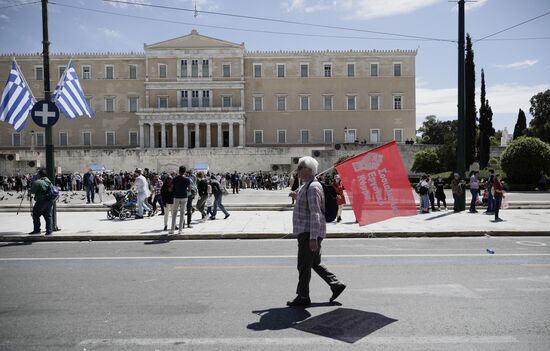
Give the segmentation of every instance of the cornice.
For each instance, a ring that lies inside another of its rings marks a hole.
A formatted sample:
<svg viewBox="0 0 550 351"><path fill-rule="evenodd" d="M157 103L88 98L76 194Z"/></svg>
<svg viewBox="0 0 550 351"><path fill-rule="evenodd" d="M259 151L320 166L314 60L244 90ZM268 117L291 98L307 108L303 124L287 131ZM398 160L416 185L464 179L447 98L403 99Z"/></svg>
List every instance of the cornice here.
<svg viewBox="0 0 550 351"><path fill-rule="evenodd" d="M312 50L292 51L288 50L270 51L245 51L244 56L247 57L270 57L293 56L307 56L326 55L331 56L354 55L384 56L407 55L417 56L417 50L403 50L399 49L391 50L378 50L374 49L372 50Z"/></svg>

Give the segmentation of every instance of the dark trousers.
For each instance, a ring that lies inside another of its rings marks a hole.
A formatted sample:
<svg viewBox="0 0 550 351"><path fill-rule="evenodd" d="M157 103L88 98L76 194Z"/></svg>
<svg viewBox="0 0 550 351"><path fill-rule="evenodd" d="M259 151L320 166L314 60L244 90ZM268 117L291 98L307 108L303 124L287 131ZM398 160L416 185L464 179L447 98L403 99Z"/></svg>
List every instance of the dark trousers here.
<svg viewBox="0 0 550 351"><path fill-rule="evenodd" d="M470 212L474 212L476 209L476 204L479 194L479 189L470 189L471 195L472 197L469 210Z"/></svg>
<svg viewBox="0 0 550 351"><path fill-rule="evenodd" d="M492 194L489 191L488 195L488 199L487 197L488 203L487 208L487 212L494 212L495 200Z"/></svg>
<svg viewBox="0 0 550 351"><path fill-rule="evenodd" d="M208 197L208 193L204 195L199 197L199 198L196 205L198 211L200 212L203 219L206 217L205 205Z"/></svg>
<svg viewBox="0 0 550 351"><path fill-rule="evenodd" d="M86 186L86 194L88 204L89 202L93 203L94 202L95 188L94 186Z"/></svg>
<svg viewBox="0 0 550 351"><path fill-rule="evenodd" d="M298 242L298 253L297 266L299 274L299 280L296 292L300 297L309 297L309 285L311 278L311 270L313 269L332 289L341 284L333 273L330 272L321 262L321 248L322 238L318 238L318 249L315 253L311 251L309 245L310 238L308 233L302 233L297 236Z"/></svg>
<svg viewBox="0 0 550 351"><path fill-rule="evenodd" d="M33 227L34 227L33 231L38 232L40 231L40 217L43 216L45 220L46 233L51 233L52 231L53 216L52 214L53 202L46 200L40 200L35 203L32 214L33 222Z"/></svg>
<svg viewBox="0 0 550 351"><path fill-rule="evenodd" d="M495 220L499 218L499 212L501 205L502 201L502 197L498 197L500 198L495 198L495 202L494 206L495 206L494 210Z"/></svg>
<svg viewBox="0 0 550 351"><path fill-rule="evenodd" d="M192 216L193 208L193 204L194 196L188 196L187 204L186 205L187 223L189 225L190 225Z"/></svg>
<svg viewBox="0 0 550 351"><path fill-rule="evenodd" d="M447 205L446 204L445 198L437 198L437 205L438 209L440 207L440 203L442 202L444 207L446 208Z"/></svg>
<svg viewBox="0 0 550 351"><path fill-rule="evenodd" d="M160 194L156 195L155 194L152 204L153 211L156 211L156 207L157 203L158 203L161 209L161 212L164 213L164 204L162 200L162 198Z"/></svg>
<svg viewBox="0 0 550 351"><path fill-rule="evenodd" d="M435 197L433 192L430 192L429 195L429 200L431 205L432 211L435 211Z"/></svg>
<svg viewBox="0 0 550 351"><path fill-rule="evenodd" d="M215 197L212 209L212 217L215 217L217 213L218 207L226 216L229 214L226 210L222 203L222 199L223 195L221 194L217 195L215 195Z"/></svg>

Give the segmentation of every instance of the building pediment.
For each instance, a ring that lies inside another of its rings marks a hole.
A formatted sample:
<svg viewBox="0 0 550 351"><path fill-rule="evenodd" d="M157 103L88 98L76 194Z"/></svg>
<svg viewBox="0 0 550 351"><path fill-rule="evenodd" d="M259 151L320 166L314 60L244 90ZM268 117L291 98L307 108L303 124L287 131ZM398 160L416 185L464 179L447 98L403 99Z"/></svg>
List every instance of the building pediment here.
<svg viewBox="0 0 550 351"><path fill-rule="evenodd" d="M194 28L191 33L187 35L153 44L144 44L144 50L171 49L183 49L202 48L200 49L209 48L235 48L244 49L244 43L238 44L206 36L199 34Z"/></svg>

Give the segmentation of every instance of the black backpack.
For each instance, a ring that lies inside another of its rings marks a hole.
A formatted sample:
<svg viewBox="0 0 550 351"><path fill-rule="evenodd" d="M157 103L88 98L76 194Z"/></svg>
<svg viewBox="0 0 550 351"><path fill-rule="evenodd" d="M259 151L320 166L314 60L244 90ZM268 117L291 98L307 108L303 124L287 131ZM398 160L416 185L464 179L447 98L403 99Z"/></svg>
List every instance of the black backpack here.
<svg viewBox="0 0 550 351"><path fill-rule="evenodd" d="M51 183L49 183L48 187L44 195L44 198L49 201L56 201L59 196L59 188Z"/></svg>
<svg viewBox="0 0 550 351"><path fill-rule="evenodd" d="M325 210L324 214L326 222L332 222L336 219L338 210L337 197L336 191L332 185L327 185L323 183L319 182L323 189L324 196ZM307 184L306 193L309 187L313 181L312 181Z"/></svg>

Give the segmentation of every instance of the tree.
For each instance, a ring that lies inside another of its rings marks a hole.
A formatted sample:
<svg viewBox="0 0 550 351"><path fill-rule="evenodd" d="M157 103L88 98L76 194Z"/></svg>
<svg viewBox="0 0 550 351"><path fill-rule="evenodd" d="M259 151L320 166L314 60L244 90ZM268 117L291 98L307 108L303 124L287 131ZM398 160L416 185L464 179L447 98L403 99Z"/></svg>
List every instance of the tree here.
<svg viewBox="0 0 550 351"><path fill-rule="evenodd" d="M414 157L414 162L412 167L412 171L419 173L436 173L441 172L442 169L440 164L438 155L435 149L426 149L428 150L423 150L416 153Z"/></svg>
<svg viewBox="0 0 550 351"><path fill-rule="evenodd" d="M486 100L486 91L484 70L482 68L481 73L481 105L479 111L479 152L480 168L486 168L490 157L490 148L491 144L490 137L494 135L495 131L492 124L492 117L493 113L488 100Z"/></svg>
<svg viewBox="0 0 550 351"><path fill-rule="evenodd" d="M550 145L537 138L524 136L512 141L501 156L501 165L502 169L506 174L510 183L517 184L536 184L539 178L541 170L547 173L550 171Z"/></svg>
<svg viewBox="0 0 550 351"><path fill-rule="evenodd" d="M525 130L527 129L526 118L524 111L521 109L519 109L518 117L515 126L513 135L513 139L516 139L525 134Z"/></svg>
<svg viewBox="0 0 550 351"><path fill-rule="evenodd" d="M539 138L545 142L550 142L550 88L544 92L541 92L533 96L530 100L531 106L529 111L533 117L530 123L531 135Z"/></svg>
<svg viewBox="0 0 550 351"><path fill-rule="evenodd" d="M427 116L419 130L422 133L419 139L421 143L439 145L436 151L441 169L448 171L452 171L456 170L456 148L458 124L458 120L446 121L438 121L435 115Z"/></svg>
<svg viewBox="0 0 550 351"><path fill-rule="evenodd" d="M475 94L475 72L474 53L472 47L471 37L467 33L466 40L465 76L465 140L466 152L465 159L467 168L471 164L472 164L476 156L476 143L477 127L476 123L477 119L476 115Z"/></svg>
<svg viewBox="0 0 550 351"><path fill-rule="evenodd" d="M441 145L445 143L444 135L448 134L449 130L450 121L438 121L436 115L428 115L422 125L418 130L421 134L420 142L423 144L430 144Z"/></svg>

